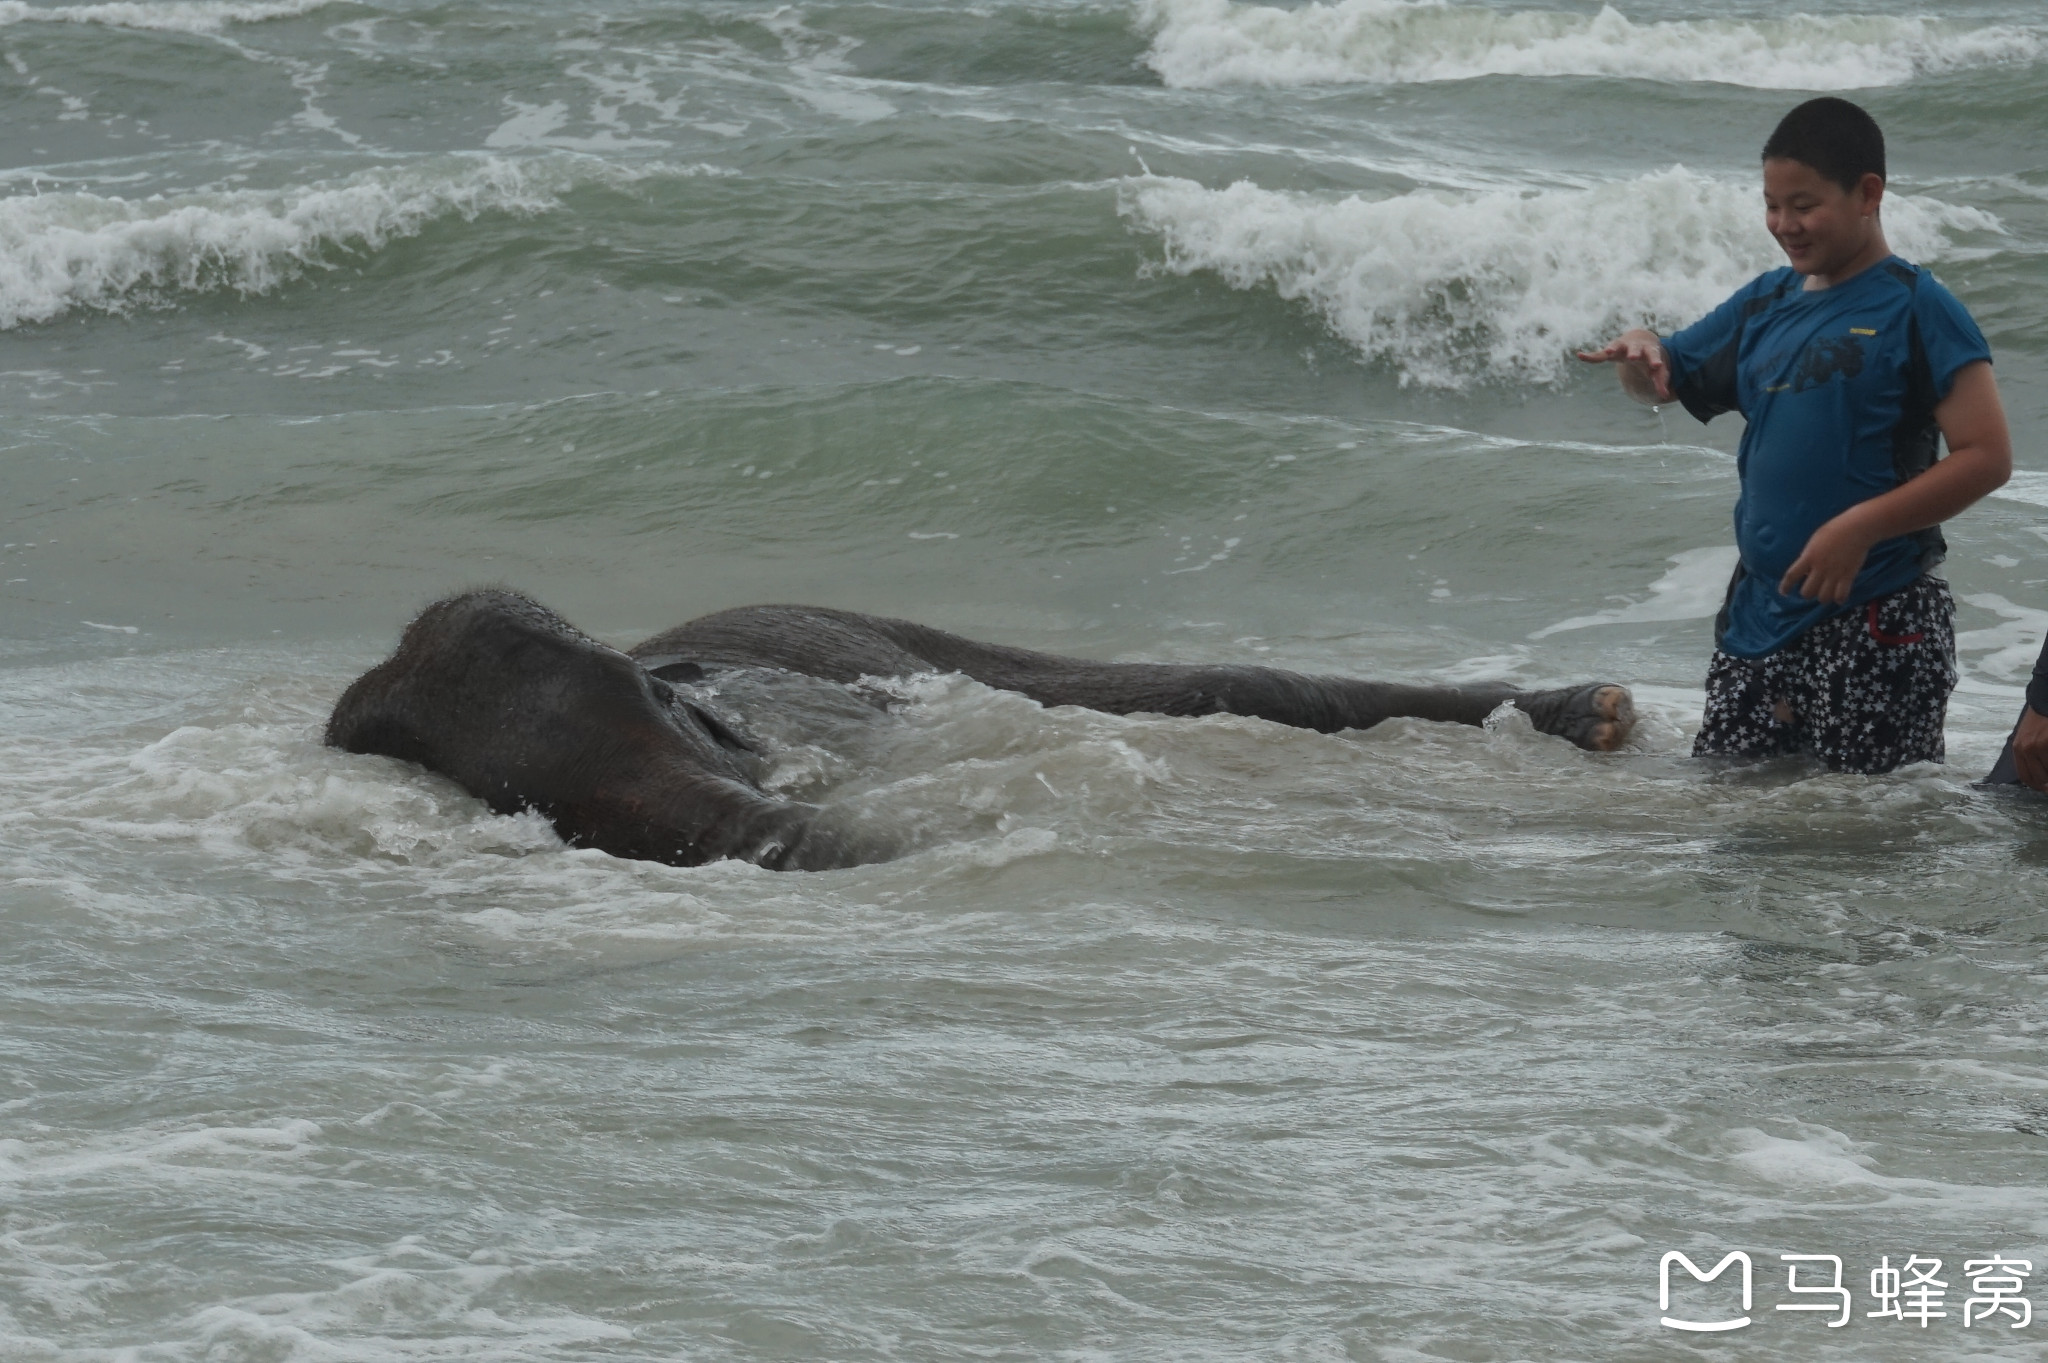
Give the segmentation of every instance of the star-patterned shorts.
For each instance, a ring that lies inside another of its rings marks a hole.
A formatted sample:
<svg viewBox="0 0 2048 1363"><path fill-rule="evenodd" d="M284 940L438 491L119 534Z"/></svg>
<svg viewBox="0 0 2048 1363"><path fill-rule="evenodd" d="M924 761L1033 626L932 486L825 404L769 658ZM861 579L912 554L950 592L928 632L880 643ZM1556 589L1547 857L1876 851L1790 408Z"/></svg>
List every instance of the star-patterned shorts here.
<svg viewBox="0 0 2048 1363"><path fill-rule="evenodd" d="M1810 753L1834 771L1876 775L1912 762L1945 760L1943 728L1947 700L1956 683L1952 598L1945 582L1926 575L1911 585L1814 626L1775 653L1756 659L1736 658L1716 650L1707 672L1705 712L1693 755L1761 758Z"/></svg>

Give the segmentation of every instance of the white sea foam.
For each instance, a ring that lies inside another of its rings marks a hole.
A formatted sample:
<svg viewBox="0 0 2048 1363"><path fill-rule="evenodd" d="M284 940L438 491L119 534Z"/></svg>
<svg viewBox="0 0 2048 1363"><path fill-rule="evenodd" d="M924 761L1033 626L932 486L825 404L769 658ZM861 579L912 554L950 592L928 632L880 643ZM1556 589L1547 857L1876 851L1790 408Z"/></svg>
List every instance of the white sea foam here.
<svg viewBox="0 0 2048 1363"><path fill-rule="evenodd" d="M1931 1187L1921 1181L1889 1179L1872 1171L1873 1160L1848 1136L1826 1127L1799 1124L1797 1136L1776 1136L1750 1126L1728 1131L1723 1138L1730 1151L1731 1161L1747 1173L1772 1183L1811 1189L1825 1189L1858 1185L1918 1188Z"/></svg>
<svg viewBox="0 0 2048 1363"><path fill-rule="evenodd" d="M339 181L276 189L191 193L133 199L80 191L18 194L0 200L0 330L55 317L77 306L116 309L172 292L232 288L246 294L264 292L322 265L331 251L371 251L451 214L470 220L487 211L531 213L549 210L584 166L552 160L522 161L488 158L401 169L373 169Z"/></svg>
<svg viewBox="0 0 2048 1363"><path fill-rule="evenodd" d="M1649 596L1630 605L1573 617L1534 632L1530 637L1536 640L1557 633L1608 624L1664 622L1708 618L1717 614L1740 551L1734 546L1712 546L1683 551L1668 558L1673 567L1648 587Z"/></svg>
<svg viewBox="0 0 2048 1363"><path fill-rule="evenodd" d="M792 940L880 931L867 908L840 900L830 881L778 875L738 860L684 869L564 845L541 814L498 815L445 779L385 758L340 754L322 745L318 729L339 680L322 672L280 679L260 660L242 683L184 691L180 661L155 658L140 692L169 680L173 691L139 704L86 741L35 732L27 715L51 704L93 712L105 674L93 666L44 673L0 709L0 831L0 880L33 881L51 900L128 932L180 933L208 909L207 891L182 884L133 892L41 854L26 824L134 852L194 850L215 868L370 889L389 880L432 890L454 930L481 950L513 956L566 952L635 961L733 940ZM874 876L903 885L967 876L1063 850L1065 832L1143 807L1172 777L1164 762L1123 738L1158 725L1085 711L1051 717L1033 701L954 677L921 677L875 684L908 706L913 719L881 724L864 700L837 720L856 727L820 779L830 818L884 854L926 851ZM786 736L835 725L833 715L792 713L760 727L777 740L778 762L806 757ZM157 725L156 703L186 721L143 741ZM10 1178L6 1144L0 1142L0 1187ZM763 692L800 700L804 685ZM727 693L754 695L728 680Z"/></svg>
<svg viewBox="0 0 2048 1363"><path fill-rule="evenodd" d="M2041 507L2048 507L2048 474L2021 470L2016 470L2006 485L1994 491L1993 496Z"/></svg>
<svg viewBox="0 0 2048 1363"><path fill-rule="evenodd" d="M2048 632L2048 612L2016 604L1996 593L1976 593L1963 596L1965 603L1999 615L2001 624L1957 632L1955 639L1956 652L1966 655L1981 654L1966 669L1974 679L2010 684L2025 683L2037 658L2044 632Z"/></svg>
<svg viewBox="0 0 2048 1363"><path fill-rule="evenodd" d="M291 1185L304 1179L288 1165L311 1154L321 1134L320 1124L301 1118L287 1118L260 1125L196 1127L172 1131L148 1129L116 1131L71 1148L39 1148L17 1140L0 1149L0 1185L31 1185L104 1180L111 1174L138 1174L150 1180L184 1184L227 1178L245 1185L256 1181Z"/></svg>
<svg viewBox="0 0 2048 1363"><path fill-rule="evenodd" d="M1773 89L1830 90L1899 85L1925 74L2041 61L2048 52L2048 30L2013 25L1969 26L1924 18L1794 15L1779 19L1634 22L1609 5L1592 15L1556 10L1503 10L1425 0L1344 0L1289 9L1219 0L1140 0L1139 23L1154 39L1145 59L1168 85L1180 87L1430 82L1491 75L1594 76L1686 82L1709 81Z"/></svg>
<svg viewBox="0 0 2048 1363"><path fill-rule="evenodd" d="M332 0L274 0L270 3L252 3L245 0L126 0L116 3L57 6L34 6L15 0L0 0L0 27L27 22L88 24L149 30L192 33L218 33L230 24L253 23L301 15L326 6Z"/></svg>
<svg viewBox="0 0 2048 1363"><path fill-rule="evenodd" d="M1555 383L1570 370L1569 350L1632 325L1676 326L1700 316L1753 274L1784 262L1764 228L1756 185L1674 167L1632 179L1581 188L1473 191L1426 188L1387 198L1325 197L1265 190L1245 180L1216 190L1185 179L1145 176L1124 181L1119 212L1164 241L1163 268L1182 275L1211 270L1239 289L1273 287L1283 298L1304 302L1367 359L1390 365L1404 382L1455 388L1478 378ZM2002 234L2000 221L1982 210L1894 192L1885 200L1888 240L1904 257L1939 261L1960 233Z"/></svg>

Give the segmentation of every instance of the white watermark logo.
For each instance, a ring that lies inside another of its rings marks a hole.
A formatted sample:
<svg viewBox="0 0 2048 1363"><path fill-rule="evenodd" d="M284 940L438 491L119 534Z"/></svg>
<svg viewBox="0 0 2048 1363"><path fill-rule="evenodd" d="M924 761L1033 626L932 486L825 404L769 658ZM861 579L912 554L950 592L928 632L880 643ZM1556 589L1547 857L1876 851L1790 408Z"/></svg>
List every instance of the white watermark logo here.
<svg viewBox="0 0 2048 1363"><path fill-rule="evenodd" d="M1725 1332L1750 1326L1753 1300L1753 1263L1746 1251L1730 1251L1705 1272L1685 1252L1667 1251L1659 1262L1659 1305L1664 1327L1689 1332ZM1888 1254L1867 1274L1871 1308L1863 1317L1926 1327L1933 1321L1947 1319L1948 1280L1941 1277L1943 1259L1912 1253L1896 1268ZM2033 1266L2029 1260L1993 1256L1965 1261L1961 1273L1971 1281L1961 1314L1963 1328L1995 1324L2018 1330L2031 1324L2032 1308L2024 1293ZM1794 1299L1773 1304L1775 1312L1822 1312L1830 1314L1824 1325L1831 1330L1849 1325L1854 1313L1853 1293L1844 1283L1845 1263L1837 1254L1779 1254L1787 1273L1785 1292ZM1694 1320L1670 1315L1673 1266L1681 1266L1696 1283L1712 1283L1737 1264L1741 1272L1728 1283L1731 1290L1739 1281L1741 1313L1720 1319Z"/></svg>
<svg viewBox="0 0 2048 1363"><path fill-rule="evenodd" d="M1660 1310L1668 1312L1670 1308L1670 1269L1674 1262L1683 1266L1696 1281L1711 1282L1731 1265L1740 1262L1741 1308L1747 1314L1752 1304L1752 1261L1744 1251L1731 1251L1709 1272L1704 1272L1683 1253L1671 1250L1665 1254L1660 1264ZM1715 1322L1695 1322L1664 1316L1661 1324L1674 1329L1697 1332L1717 1332L1743 1328L1751 1323L1748 1314L1739 1317Z"/></svg>
<svg viewBox="0 0 2048 1363"><path fill-rule="evenodd" d="M1878 1269L1870 1274L1870 1291L1879 1308L1865 1313L1869 1317L1887 1317L1901 1321L1917 1320L1924 1330L1930 1319L1946 1317L1946 1311L1938 1309L1945 1295L1947 1282L1933 1276L1942 1266L1942 1260L1912 1255L1901 1270L1891 1269L1889 1256L1884 1256Z"/></svg>
<svg viewBox="0 0 2048 1363"><path fill-rule="evenodd" d="M1971 1326L1973 1311L1978 1322L1988 1321L1992 1315L2011 1316L2010 1328L2023 1328L2031 1323L2031 1304L2021 1295L2032 1266L2030 1261L2005 1259L1994 1255L1991 1259L1966 1261L1963 1273L1971 1278L1971 1296L1965 1303L1964 1326Z"/></svg>
<svg viewBox="0 0 2048 1363"><path fill-rule="evenodd" d="M1839 1318L1827 1322L1828 1328L1838 1328L1848 1324L1852 1309L1851 1293L1842 1284L1843 1262L1837 1255L1786 1254L1779 1257L1789 1264L1787 1289L1790 1293L1824 1296L1832 1299L1827 1301L1782 1303L1775 1305L1776 1311L1814 1312L1839 1311ZM1798 1279L1798 1264L1803 1262L1825 1263L1831 1266L1832 1274L1828 1285L1801 1284Z"/></svg>

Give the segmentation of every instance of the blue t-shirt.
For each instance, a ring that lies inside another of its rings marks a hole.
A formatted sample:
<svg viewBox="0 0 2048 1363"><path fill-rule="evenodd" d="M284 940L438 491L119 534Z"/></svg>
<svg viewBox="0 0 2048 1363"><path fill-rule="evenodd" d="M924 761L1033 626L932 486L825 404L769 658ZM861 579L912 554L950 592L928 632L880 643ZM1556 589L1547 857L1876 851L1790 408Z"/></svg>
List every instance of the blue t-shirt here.
<svg viewBox="0 0 2048 1363"><path fill-rule="evenodd" d="M1955 297L1924 270L1893 256L1826 290L1803 291L1804 277L1788 266L1757 277L1699 322L1665 339L1674 393L1701 420L1739 409L1748 423L1737 456L1742 489L1733 515L1740 562L1716 642L1729 655L1752 658L1773 653L1816 623L1910 584L1946 553L1938 528L1883 541L1872 548L1844 606L1779 593L1778 584L1816 529L1845 509L1893 489L1935 462L1939 435L1933 413L1964 365L1991 357L1982 333Z"/></svg>

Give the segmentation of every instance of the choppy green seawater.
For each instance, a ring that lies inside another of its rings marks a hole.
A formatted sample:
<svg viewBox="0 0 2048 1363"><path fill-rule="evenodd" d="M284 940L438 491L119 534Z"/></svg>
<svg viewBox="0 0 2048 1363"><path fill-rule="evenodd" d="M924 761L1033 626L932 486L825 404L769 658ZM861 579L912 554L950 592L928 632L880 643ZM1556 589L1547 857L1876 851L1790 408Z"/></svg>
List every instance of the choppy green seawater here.
<svg viewBox="0 0 2048 1363"><path fill-rule="evenodd" d="M2047 804L1979 791L2048 620L2048 22L2039 4L1411 3L542 0L0 0L0 1358L30 1360L840 1359L1893 1360L2044 1357L2048 1320L1964 1319L1974 1260L2029 1260L2048 1308ZM1786 107L1823 89L1866 102L1890 133L1890 235L1963 298L1991 338L2023 472L1949 527L1963 669L1942 765L1863 780L1792 764L1715 771L1686 757L1730 545L1737 425L1639 409L1565 353L1626 323L1688 321L1775 257L1761 224L1755 150ZM910 682L888 718L784 735L775 779L899 839L901 857L830 874L656 867L563 847L538 817L499 818L439 777L319 746L327 707L426 601L474 583L511 584L618 644L726 605L795 600L908 617L983 638L1105 658L1250 661L1408 680L1627 681L1647 715L1630 751L1595 757L1508 720L1482 732L1400 721L1355 734L1052 710L951 677ZM1734 1276L1657 1293L1666 1251L1753 1259L1751 1324L1716 1336L1659 1324L1735 1314ZM1939 1257L1944 1317L1871 1318L1870 1270ZM1853 1319L1792 1311L1782 1254L1837 1255Z"/></svg>

